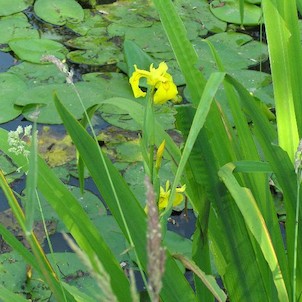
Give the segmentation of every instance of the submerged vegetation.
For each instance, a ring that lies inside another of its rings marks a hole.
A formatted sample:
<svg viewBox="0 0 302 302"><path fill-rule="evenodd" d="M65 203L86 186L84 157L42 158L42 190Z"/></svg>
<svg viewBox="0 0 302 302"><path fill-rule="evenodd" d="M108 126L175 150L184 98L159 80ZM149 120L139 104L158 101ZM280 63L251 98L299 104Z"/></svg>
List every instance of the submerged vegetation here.
<svg viewBox="0 0 302 302"><path fill-rule="evenodd" d="M302 58L298 12L301 7L300 1L265 0L191 1L130 1L122 0L104 4L100 1L50 0L22 0L8 1L0 0L0 43L2 52L11 52L19 63L0 74L0 122L4 124L21 116L32 124L9 131L0 128L0 184L14 218L10 223L8 211L0 217L0 234L7 247L1 249L0 301L222 301L301 301L302 291L301 167L301 134ZM172 212L177 211L187 213L188 209L194 213L195 231L190 239L168 230ZM74 252L57 253L53 248L49 236L60 231ZM53 140L49 126L41 124L63 124L68 134ZM27 180L23 192L14 192L11 187L20 176ZM84 189L87 177L93 180L101 198ZM267 45L246 34L251 27L265 37ZM67 185L71 176L78 179L79 188ZM269 58L271 75L260 71ZM115 127L99 129L99 120L104 120ZM48 246L50 253L43 252L43 244ZM144 284L137 290L138 278Z"/></svg>

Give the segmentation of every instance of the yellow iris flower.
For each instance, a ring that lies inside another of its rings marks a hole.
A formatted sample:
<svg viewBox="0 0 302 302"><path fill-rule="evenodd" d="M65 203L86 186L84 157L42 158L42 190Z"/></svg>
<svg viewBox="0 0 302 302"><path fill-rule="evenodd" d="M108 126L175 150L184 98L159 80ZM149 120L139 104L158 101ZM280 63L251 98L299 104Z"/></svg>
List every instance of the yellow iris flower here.
<svg viewBox="0 0 302 302"><path fill-rule="evenodd" d="M147 94L141 90L139 86L139 82L141 78L147 78L147 84L151 86L156 89L154 95L153 100L155 104L163 104L169 100L173 100L177 95L178 93L176 85L174 84L172 76L168 72L167 74L168 67L165 62L161 62L158 68L154 68L152 63L150 66L150 71L138 69L136 65L134 65L135 70L132 75L129 81L131 85L135 98L143 97Z"/></svg>
<svg viewBox="0 0 302 302"><path fill-rule="evenodd" d="M170 188L170 183L168 180L166 183L166 188L160 187L160 192L159 205L158 203L159 210L165 209L167 206L171 191ZM181 204L184 199L184 195L182 193L185 191L186 187L184 184L182 187L176 189L175 197L173 201L173 206L177 206Z"/></svg>

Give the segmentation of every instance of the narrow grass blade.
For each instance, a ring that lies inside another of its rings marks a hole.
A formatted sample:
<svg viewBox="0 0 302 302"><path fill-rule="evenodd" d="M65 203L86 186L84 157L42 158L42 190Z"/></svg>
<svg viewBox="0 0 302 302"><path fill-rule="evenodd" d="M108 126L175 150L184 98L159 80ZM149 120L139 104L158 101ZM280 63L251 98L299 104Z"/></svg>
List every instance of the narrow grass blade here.
<svg viewBox="0 0 302 302"><path fill-rule="evenodd" d="M233 84L240 96L240 100L244 109L253 120L255 137L260 144L265 156L265 158L270 165L277 178L278 182L282 189L285 207L287 215L286 220L287 255L287 260L282 260L283 250L280 254L279 261L283 271L283 275L285 278L288 290L290 287L288 280L289 280L287 269L291 270L293 266L293 250L295 219L295 202L297 197L296 190L296 176L293 165L290 160L288 153L275 144L276 140L276 131L264 115L259 109L254 101L254 99L244 87L234 79L228 76L227 75L228 80ZM302 243L299 239L298 245L298 253L302 248ZM298 263L299 274L301 274L301 263ZM302 232L299 230L299 238L302 236ZM278 249L277 253L282 251Z"/></svg>
<svg viewBox="0 0 302 302"><path fill-rule="evenodd" d="M219 176L225 184L233 197L245 220L246 224L258 243L269 266L271 270L276 288L278 292L279 301L289 301L288 295L280 267L269 233L262 215L253 196L249 190L240 186L233 174L235 166L232 162L222 167L218 172Z"/></svg>
<svg viewBox="0 0 302 302"><path fill-rule="evenodd" d="M197 106L201 96L203 89L205 85L206 81L204 77L201 73L196 66L198 58L197 54L187 36L187 32L185 27L174 7L172 1L153 0L156 8L160 16L161 21L170 43L181 70L185 78L187 86L189 89L193 104Z"/></svg>
<svg viewBox="0 0 302 302"><path fill-rule="evenodd" d="M223 73L213 73L208 80L203 93L200 101L188 136L180 159L171 190L168 206L162 216L164 220L167 219L167 216L170 215L177 185L179 184L181 177L184 171L185 166L190 155L197 138L200 131L204 125L214 97L219 87L223 81L225 74Z"/></svg>
<svg viewBox="0 0 302 302"><path fill-rule="evenodd" d="M103 197L125 236L133 246L140 262L144 270L146 270L146 214L126 183L115 167L85 130L71 115L56 98L55 103L66 128L73 140L100 192ZM194 301L196 300L195 296L187 281L168 252L167 253L166 269L163 279L163 288L161 292L161 297L163 301L177 300Z"/></svg>
<svg viewBox="0 0 302 302"><path fill-rule="evenodd" d="M225 302L227 298L227 297L223 290L220 288L215 279L214 276L208 275L203 272L193 261L184 256L180 254L173 254L173 257L179 260L183 263L185 267L193 272L197 275L211 292L216 299L220 302Z"/></svg>
<svg viewBox="0 0 302 302"><path fill-rule="evenodd" d="M270 58L270 64L272 73L277 121L278 121L278 138L279 144L288 154L293 163L295 151L296 151L301 133L302 121L296 120L302 109L301 101L302 97L302 85L300 73L302 68L302 55L300 37L296 8L296 1L292 0L287 1L286 5L281 1L263 0L262 5L264 16L267 39Z"/></svg>
<svg viewBox="0 0 302 302"><path fill-rule="evenodd" d="M29 167L28 174L26 180L26 184L25 193L26 191L25 210L26 215L25 218L25 222L26 234L31 234L29 233L33 230L33 226L35 209L38 208L37 197L37 178L38 174L37 167L37 159L38 153L37 146L37 142L36 123L34 123L33 127L31 143L29 159Z"/></svg>
<svg viewBox="0 0 302 302"><path fill-rule="evenodd" d="M47 258L33 232L31 231L26 233L26 238L30 246L35 257L35 262L34 266L38 266L38 270L40 271L51 290L56 298L61 301L75 301L69 293L64 291L60 285L59 281ZM2 172L0 170L0 185L16 218L22 229L24 233L26 232L25 221L25 217L23 212L14 195L6 181ZM33 260L16 241L12 239L12 237L9 232L5 232L2 227L0 229L5 236L13 246L17 247L20 254L25 256L27 260Z"/></svg>

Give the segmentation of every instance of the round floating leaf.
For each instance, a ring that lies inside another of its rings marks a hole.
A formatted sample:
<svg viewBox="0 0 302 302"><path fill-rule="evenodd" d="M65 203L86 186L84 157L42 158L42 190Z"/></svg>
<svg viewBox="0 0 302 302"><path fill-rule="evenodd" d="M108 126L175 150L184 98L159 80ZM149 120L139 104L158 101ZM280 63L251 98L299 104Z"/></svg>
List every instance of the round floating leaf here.
<svg viewBox="0 0 302 302"><path fill-rule="evenodd" d="M54 84L52 85L48 85L40 86L30 89L23 94L19 96L16 102L19 106L25 106L22 113L29 120L33 120L33 115L38 113L37 122L41 123L58 124L62 123L61 119L55 107L53 99L53 93L56 92L59 98L66 108L79 120L83 115L83 109L76 93L70 84ZM100 95L99 88L94 85L90 85L84 82L79 82L75 84L84 104L85 108L91 107L93 105L99 103Z"/></svg>
<svg viewBox="0 0 302 302"><path fill-rule="evenodd" d="M0 255L0 261L1 265L0 272L0 284L6 288L12 291L21 291L22 287L26 281L26 274L27 266L22 256L16 252L12 251L14 252L6 253Z"/></svg>
<svg viewBox="0 0 302 302"><path fill-rule="evenodd" d="M73 23L77 23L83 20L84 14L82 7L74 0L37 0L34 6L34 10L38 17L39 17L45 21L57 25L63 25L67 22Z"/></svg>
<svg viewBox="0 0 302 302"><path fill-rule="evenodd" d="M255 41L249 36L244 34L231 32L227 32L225 33L219 33L207 38L214 46L226 70L230 71L231 70L247 69L248 67L256 65L264 61L268 58L268 53L267 46L261 42ZM207 44L200 39L193 42L197 53L199 56L199 61L200 69L202 69L205 74L209 74L217 68L216 63L210 50Z"/></svg>
<svg viewBox="0 0 302 302"><path fill-rule="evenodd" d="M208 1L193 0L189 1L185 0L178 0L174 4L179 14L184 21L186 25L192 21L200 24L200 29L204 30L206 29L214 33L224 32L227 26L226 22L216 18L210 11ZM202 35L207 34L204 32Z"/></svg>
<svg viewBox="0 0 302 302"><path fill-rule="evenodd" d="M102 45L102 50L101 48L92 50L91 49L87 50L80 50L72 51L68 53L67 57L71 62L79 64L94 65L103 65L114 64L118 62L118 61L122 59L122 55L120 49L111 43L107 43L107 45Z"/></svg>
<svg viewBox="0 0 302 302"><path fill-rule="evenodd" d="M82 50L89 49L96 50L100 48L100 45L108 44L108 42L102 37L98 37L87 35L88 36L83 36L68 40L69 41L65 42L65 45L73 48L82 49Z"/></svg>
<svg viewBox="0 0 302 302"><path fill-rule="evenodd" d="M20 59L34 63L41 63L41 59L43 55L53 55L60 59L64 59L67 52L67 50L61 43L54 41L46 39L14 39L9 42L9 46Z"/></svg>
<svg viewBox="0 0 302 302"><path fill-rule="evenodd" d="M20 38L38 38L39 34L37 30L33 28L31 24L28 21L27 17L22 13L19 13L14 15L1 18L0 21L0 44L8 44L9 41L13 39Z"/></svg>
<svg viewBox="0 0 302 302"><path fill-rule="evenodd" d="M108 99L114 97L122 97L135 100L132 90L130 86L128 78L122 73L89 73L82 76L83 80L87 82L95 85L99 88L101 95L102 99Z"/></svg>
<svg viewBox="0 0 302 302"><path fill-rule="evenodd" d="M104 19L102 15L94 11L86 9L84 9L84 19L82 22L78 23L66 23L66 27L70 28L72 30L76 33L83 36L89 33L91 35L90 31L99 30L106 30L106 26L108 25L108 21Z"/></svg>
<svg viewBox="0 0 302 302"><path fill-rule="evenodd" d="M157 18L158 20L158 16L153 6L152 8L147 1L119 1L118 4L115 2L111 4L99 5L96 7L98 11L103 11L106 19L114 23L117 23L125 26L134 27L150 27Z"/></svg>
<svg viewBox="0 0 302 302"><path fill-rule="evenodd" d="M27 86L25 82L17 76L12 74L6 73L1 73L0 76L0 123L4 123L9 121L15 118L21 114L22 108L13 105L14 104L19 95L23 93L27 88Z"/></svg>
<svg viewBox="0 0 302 302"><path fill-rule="evenodd" d="M46 84L65 83L66 79L65 75L60 72L57 67L53 64L42 64L44 65L29 63L31 62L23 62L17 65L10 68L8 72L18 75L21 78L31 87Z"/></svg>
<svg viewBox="0 0 302 302"><path fill-rule="evenodd" d="M33 0L0 0L0 16L5 16L13 14L24 10L33 3Z"/></svg>
<svg viewBox="0 0 302 302"><path fill-rule="evenodd" d="M218 0L213 0L210 5L211 12L219 19L229 23L241 24L241 19L240 12L239 1L229 0L222 2ZM256 5L248 3L244 3L244 12L243 25L257 25L261 23L262 11L260 7Z"/></svg>

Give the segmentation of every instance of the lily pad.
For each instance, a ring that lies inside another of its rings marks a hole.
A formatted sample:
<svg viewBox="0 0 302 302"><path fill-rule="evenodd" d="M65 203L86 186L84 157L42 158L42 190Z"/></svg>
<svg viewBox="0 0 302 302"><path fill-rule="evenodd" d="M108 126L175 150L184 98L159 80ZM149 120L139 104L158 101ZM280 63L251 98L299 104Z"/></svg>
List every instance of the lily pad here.
<svg viewBox="0 0 302 302"><path fill-rule="evenodd" d="M73 186L68 186L68 188L73 194L77 199L79 203L90 218L94 222L98 221L101 217L107 214L106 208L98 197L94 194L88 190L84 190L84 192L82 195L80 188ZM60 232L66 232L68 231L63 223L59 218L57 214L50 205L41 194L39 197L42 206L44 218L46 221L51 222L56 227L55 230L51 230L52 235L55 231ZM34 217L35 225L41 221L41 214L39 211L35 211ZM24 200L21 201L24 202Z"/></svg>
<svg viewBox="0 0 302 302"><path fill-rule="evenodd" d="M45 84L52 84L65 83L66 79L65 75L60 72L57 67L53 64L35 64L28 62L22 62L22 63L12 67L7 71L18 76L26 82L28 86L34 87L35 86L39 86Z"/></svg>
<svg viewBox="0 0 302 302"><path fill-rule="evenodd" d="M84 18L81 22L77 23L71 23L67 22L65 26L69 28L72 30L76 33L83 36L87 34L91 31L95 29L106 29L107 24L108 26L108 21L104 19L103 15L99 12L86 9L84 9Z"/></svg>
<svg viewBox="0 0 302 302"><path fill-rule="evenodd" d="M36 15L45 21L57 25L64 25L67 21L71 23L77 23L83 20L84 16L83 10L79 3L74 0L38 0L35 2L34 9Z"/></svg>
<svg viewBox="0 0 302 302"><path fill-rule="evenodd" d="M23 93L27 88L26 83L20 78L16 75L11 74L7 73L1 73L0 76L0 123L4 123L9 121L19 116L22 111L22 107L15 106L15 102L19 95Z"/></svg>
<svg viewBox="0 0 302 302"><path fill-rule="evenodd" d="M112 4L104 5L97 5L96 9L103 12L105 18L111 22L131 27L148 27L152 25L155 20L159 20L156 11L153 6L151 6L148 2L141 0L137 1L123 1L113 2Z"/></svg>
<svg viewBox="0 0 302 302"><path fill-rule="evenodd" d="M104 37L98 37L87 35L88 36L79 37L72 39L69 40L65 42L65 45L73 48L85 50L91 49L97 51L100 47L100 45L104 45L106 49L106 43L108 46L108 43ZM106 30L105 28L103 35L104 36ZM110 45L112 46L111 42Z"/></svg>
<svg viewBox="0 0 302 302"><path fill-rule="evenodd" d="M210 10L208 0L193 0L189 1L185 0L180 0L175 2L175 6L180 16L187 26L192 21L200 24L200 29L207 30L214 33L225 32L227 25L227 23L215 17ZM205 31L201 36L206 34Z"/></svg>
<svg viewBox="0 0 302 302"><path fill-rule="evenodd" d="M24 38L20 39L14 39L9 42L9 46L20 59L34 63L41 63L41 59L43 55L53 55L60 59L64 59L67 52L67 50L61 43L54 41L46 39L27 39Z"/></svg>
<svg viewBox="0 0 302 302"><path fill-rule="evenodd" d="M104 73L101 72L97 73L88 73L83 75L82 77L85 82L89 83L98 87L101 94L101 99L108 99L114 97L122 97L135 100L132 90L130 86L128 77L121 73Z"/></svg>
<svg viewBox="0 0 302 302"><path fill-rule="evenodd" d="M119 261L127 261L129 258L127 254L125 252L128 248L129 247L124 236L117 223L113 216L106 215L106 216L99 217L99 219L94 221L95 226L97 227L105 241L110 248L113 253L118 260Z"/></svg>
<svg viewBox="0 0 302 302"><path fill-rule="evenodd" d="M21 256L16 252L11 252L0 255L0 284L6 288L14 292L18 289L21 290L22 285L24 284L27 278L26 270L26 264Z"/></svg>
<svg viewBox="0 0 302 302"><path fill-rule="evenodd" d="M240 12L239 1L235 0L225 0L227 1L213 0L210 5L211 12L219 19L226 22L236 24L241 24L241 19ZM249 3L244 2L244 12L243 25L247 25L251 26L253 25L257 25L261 23L262 15L262 11L260 7L256 5Z"/></svg>
<svg viewBox="0 0 302 302"><path fill-rule="evenodd" d="M33 114L38 114L37 122L41 123L58 124L62 123L61 119L55 107L53 99L53 93L56 92L60 100L73 115L79 120L82 116L84 111L76 93L70 85L66 84L54 84L50 85L47 85L35 87L25 92L16 100L16 104L20 106L24 106L22 114L29 120L33 120ZM88 83L80 82L75 84L78 91L82 99L84 106L86 109L98 103L99 103L99 89L94 85L89 85Z"/></svg>
<svg viewBox="0 0 302 302"><path fill-rule="evenodd" d="M68 53L67 57L71 62L79 64L83 64L95 66L114 64L118 62L118 61L122 59L122 55L119 48L118 48L112 43L108 43L107 41L106 46L100 46L99 50L80 50L72 51Z"/></svg>
<svg viewBox="0 0 302 302"><path fill-rule="evenodd" d="M4 0L0 0L0 16L5 16L10 15L15 13L20 12L24 10L28 7L33 3L33 0L9 0L11 1Z"/></svg>
<svg viewBox="0 0 302 302"><path fill-rule="evenodd" d="M0 44L8 44L9 41L13 39L20 38L38 38L39 36L38 30L34 29L30 23L29 23L27 18L24 13L19 13L17 14L1 18L0 21ZM6 49L4 50L8 50L10 49Z"/></svg>
<svg viewBox="0 0 302 302"><path fill-rule="evenodd" d="M222 33L216 34L207 38L214 46L226 70L233 70L246 69L251 66L257 65L262 62L268 59L268 53L267 46L260 42L253 40L250 36L240 33L226 32ZM199 56L199 64L200 68L205 74L209 74L217 68L216 63L210 50L208 45L201 40L195 40L193 43L197 53Z"/></svg>

